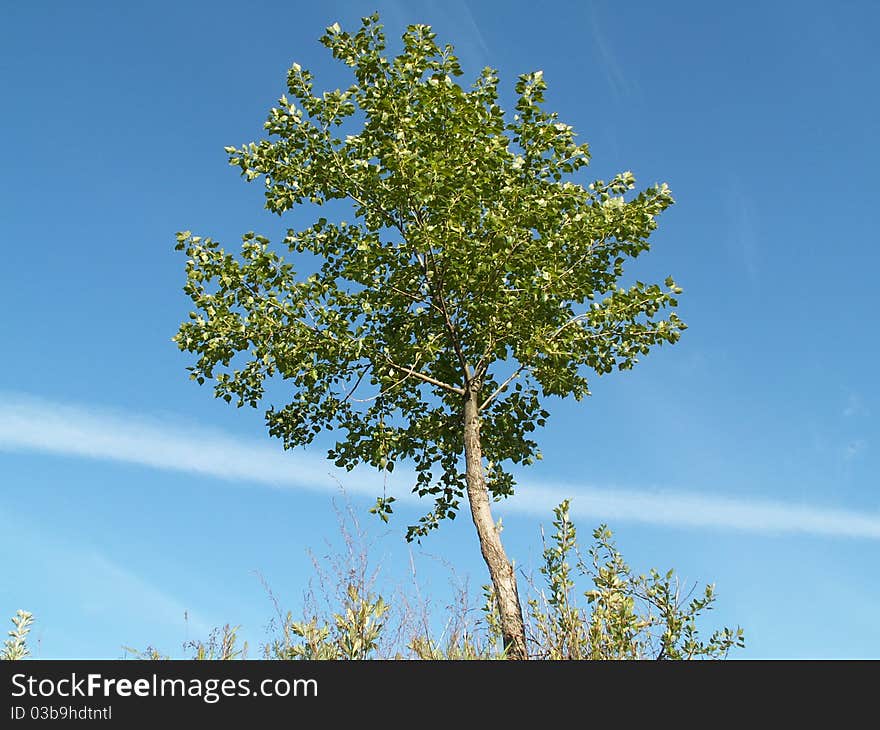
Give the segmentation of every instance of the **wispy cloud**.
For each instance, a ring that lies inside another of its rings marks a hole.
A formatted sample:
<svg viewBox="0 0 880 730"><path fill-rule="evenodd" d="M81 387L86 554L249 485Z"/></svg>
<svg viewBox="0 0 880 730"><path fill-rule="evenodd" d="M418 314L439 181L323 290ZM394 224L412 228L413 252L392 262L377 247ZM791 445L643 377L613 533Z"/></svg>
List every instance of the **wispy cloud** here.
<svg viewBox="0 0 880 730"><path fill-rule="evenodd" d="M629 80L612 48L612 45L602 27L602 23L599 16L600 12L595 3L591 7L591 23L593 43L599 62L599 66L602 70L607 84L618 101L634 93L635 87Z"/></svg>
<svg viewBox="0 0 880 730"><path fill-rule="evenodd" d="M455 47L456 54L463 62L465 66L470 65L481 68L489 64L490 52L485 38L467 0L424 0L420 2L397 0L385 4L382 13L383 17L391 21L391 25L401 29L412 23L424 23L432 26L439 33L438 42L442 45L452 42ZM447 35L449 27L455 30L454 35Z"/></svg>
<svg viewBox="0 0 880 730"><path fill-rule="evenodd" d="M459 0L453 3L446 2L441 4L451 16L458 18L462 25L462 29L466 34L466 38L468 42L470 52L470 58L481 66L487 66L490 54L489 47L467 0Z"/></svg>
<svg viewBox="0 0 880 730"><path fill-rule="evenodd" d="M205 637L215 625L193 612L192 608L163 589L99 553L90 551L74 558L67 556L66 561L74 564L81 575L88 575L93 588L83 593L86 610L93 613L107 615L122 613L129 616L136 612L149 617L152 622L162 626L181 627L185 623L194 636Z"/></svg>
<svg viewBox="0 0 880 730"><path fill-rule="evenodd" d="M278 442L246 442L229 434L177 421L53 402L16 394L0 394L0 449L32 451L115 461L227 479L322 490L336 487L337 483L329 474L328 463L323 459L300 454L292 455L281 451Z"/></svg>
<svg viewBox="0 0 880 730"><path fill-rule="evenodd" d="M745 193L742 185L739 180L735 180L732 184L727 196L729 244L734 255L740 258L753 287L757 285L759 278L759 250L757 214L753 200Z"/></svg>
<svg viewBox="0 0 880 730"><path fill-rule="evenodd" d="M65 613L47 626L78 623L82 625L97 621L106 627L123 619L127 622L148 621L151 628L190 638L204 638L215 625L191 605L148 579L91 546L73 543L32 523L28 515L8 511L8 507L0 506L0 552L16 558L6 564L4 578L8 588L15 586L15 600L25 602L28 608L41 616L57 610L56 606L46 604L47 596L60 597ZM7 592L0 590L0 597L6 611L20 606L7 604ZM35 575L41 577L35 586L27 577ZM115 645L108 650L115 653L120 647ZM50 642L57 647L57 639ZM110 653L108 658L119 654Z"/></svg>
<svg viewBox="0 0 880 730"><path fill-rule="evenodd" d="M642 491L623 489L601 489L586 487L542 485L538 490L524 489L517 497L519 509L546 515L548 506L572 496L571 512L574 517L603 520L609 522L626 521L657 525L718 529L732 529L774 534L795 533L840 537L880 539L880 514L799 503L767 500L750 500L714 495L705 495L668 490Z"/></svg>
<svg viewBox="0 0 880 730"><path fill-rule="evenodd" d="M140 416L51 402L14 394L0 394L0 450L29 451L110 460L284 488L332 491L339 489L332 465L317 456L281 451L278 442L244 441L221 432ZM746 530L767 533L795 533L880 540L880 513L778 501L745 499L672 490L640 490L531 482L526 476L516 497L499 505L502 512L518 512L544 517L563 499L571 497L573 515L596 520L698 528ZM350 493L374 496L380 488L376 475L359 474L356 480L342 476ZM406 474L395 472L394 484L406 483ZM404 489L401 500L416 499Z"/></svg>

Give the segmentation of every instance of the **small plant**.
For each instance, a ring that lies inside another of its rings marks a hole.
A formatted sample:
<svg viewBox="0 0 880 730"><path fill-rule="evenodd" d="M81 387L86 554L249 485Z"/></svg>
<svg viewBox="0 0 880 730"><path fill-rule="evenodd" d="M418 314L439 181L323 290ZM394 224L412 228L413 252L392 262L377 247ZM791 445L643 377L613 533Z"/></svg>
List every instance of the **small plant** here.
<svg viewBox="0 0 880 730"><path fill-rule="evenodd" d="M135 648L127 646L122 647L126 655L130 655L132 659L141 660L159 661L162 660L170 660L171 657L160 652L157 648L150 646L143 650L139 650Z"/></svg>
<svg viewBox="0 0 880 730"><path fill-rule="evenodd" d="M380 596L374 598L371 594L362 595L354 584L350 584L347 588L343 605L339 613L334 614L332 624L325 623L319 624L319 620L315 615L307 622L294 622L289 611L281 627L283 639L266 646L264 652L265 658L314 660L323 659L356 660L370 659L377 650L389 607Z"/></svg>
<svg viewBox="0 0 880 730"><path fill-rule="evenodd" d="M707 640L701 640L696 624L701 614L711 609L715 599L714 586L707 585L700 596L690 599L692 592L682 597L680 583L672 569L663 574L653 569L646 575L633 575L612 540L612 533L604 524L595 529L588 562L577 554L576 528L570 520L568 500L555 508L553 543L544 549L544 563L541 568L547 587L539 596L529 600L534 656L547 659L670 659L725 658L732 648L744 647L744 632L740 627L716 630ZM592 587L583 593L588 606L578 607L574 602L575 572L592 580Z"/></svg>
<svg viewBox="0 0 880 730"><path fill-rule="evenodd" d="M196 660L230 660L247 658L248 645L245 641L239 648L238 643L238 626L233 627L227 624L223 627L213 629L206 640L195 640L184 643L183 648L190 651L189 659ZM134 659L158 661L172 659L169 655L163 653L151 645L142 651L125 645L123 650Z"/></svg>
<svg viewBox="0 0 880 730"><path fill-rule="evenodd" d="M429 660L481 660L504 659L508 655L503 646L503 639L494 588L490 585L484 585L483 590L485 601L480 610L483 615L482 622L467 621L470 613L466 591L462 590L458 592L457 610L451 618L443 637L436 640L425 634L418 634L410 640L408 647L418 659Z"/></svg>
<svg viewBox="0 0 880 730"><path fill-rule="evenodd" d="M20 660L25 658L30 655L30 650L27 644L27 637L31 629L33 621L33 615L26 611L19 609L11 620L15 628L8 632L9 638L4 642L2 654L0 659L5 660Z"/></svg>
<svg viewBox="0 0 880 730"><path fill-rule="evenodd" d="M305 597L305 619L297 621L291 612L282 613L278 600L264 580L263 584L275 607L276 616L269 629L277 629L275 638L263 647L264 658L361 660L380 657L381 639L388 639L388 623L392 620L391 607L374 589L379 569L370 565L371 544L349 503L343 509L333 502L343 546L342 550L333 550L321 560L311 555L320 588L317 592L311 585Z"/></svg>
<svg viewBox="0 0 880 730"><path fill-rule="evenodd" d="M191 659L198 660L224 660L243 659L247 658L248 644L244 641L239 649L237 634L240 627L227 624L220 629L216 628L210 632L207 641L189 641L183 647L192 650Z"/></svg>

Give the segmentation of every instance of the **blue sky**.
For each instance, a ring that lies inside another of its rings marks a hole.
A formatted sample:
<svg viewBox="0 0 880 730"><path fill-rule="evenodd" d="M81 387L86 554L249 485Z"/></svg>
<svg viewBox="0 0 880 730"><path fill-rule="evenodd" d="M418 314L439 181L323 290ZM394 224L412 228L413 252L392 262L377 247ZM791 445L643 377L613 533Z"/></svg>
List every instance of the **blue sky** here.
<svg viewBox="0 0 880 730"><path fill-rule="evenodd" d="M249 229L271 236L294 224L264 212L259 186L246 186L228 165L222 147L255 140L294 60L315 72L318 87L348 83L316 38L335 20L347 29L378 8L393 45L408 22L430 23L444 42L453 42L470 77L486 64L498 68L508 104L517 74L542 68L549 86L547 105L591 144L595 178L631 169L642 186L667 181L678 203L664 214L639 273L662 278L671 273L684 288L679 314L691 326L677 345L654 352L632 372L595 379L587 403L550 401L551 420L540 436L545 460L521 475L519 494L501 507L508 551L521 566L535 566L552 504L567 495L584 539L598 522L609 522L627 559L637 569L674 567L686 581L715 582L720 599L706 626L740 623L747 633L746 657L879 657L880 553L876 291L880 255L876 232L880 55L873 35L880 16L876 3L535 3L449 2L6 3L0 75L4 143L0 196L0 280L6 303L0 323L0 556L0 615L24 608L36 613L40 657L118 657L123 645L155 645L179 655L181 642L231 621L256 645L273 610L255 572L295 611L312 572L308 548L320 554L338 529L331 503L340 479L390 576L407 580L411 552L426 593L448 594L450 564L477 589L486 579L469 519L446 524L418 548L401 539L420 506L404 502L388 528L365 513L381 485L372 474L337 475L323 458L325 443L286 454L266 435L260 412L233 409L187 379L188 358L169 340L189 310L173 233L186 228L232 245ZM406 493L403 473L390 484Z"/></svg>

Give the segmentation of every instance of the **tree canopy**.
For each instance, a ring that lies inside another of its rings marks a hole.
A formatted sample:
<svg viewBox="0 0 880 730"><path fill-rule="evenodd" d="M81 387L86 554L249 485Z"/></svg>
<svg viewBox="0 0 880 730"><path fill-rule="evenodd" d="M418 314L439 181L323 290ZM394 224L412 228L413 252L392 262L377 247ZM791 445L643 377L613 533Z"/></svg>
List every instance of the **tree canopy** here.
<svg viewBox="0 0 880 730"><path fill-rule="evenodd" d="M418 494L434 496L435 506L409 534L421 535L457 510L464 487L460 396L477 384L488 488L495 498L513 493L510 466L541 458L531 432L547 418L542 396L589 395L588 370L599 374L632 367L655 344L677 341L683 325L674 313L661 320L657 313L676 304L676 283L617 285L627 260L647 251L656 216L674 201L665 183L626 197L636 184L631 172L581 185L574 177L589 161L588 145L576 141L574 129L543 108L546 84L540 71L519 76L515 115L507 115L498 104L498 75L487 67L467 90L455 81L463 72L451 46L439 47L429 26L410 26L404 35L402 54L388 60L379 16L370 16L354 35L332 25L320 41L354 72L355 81L346 89L315 93L312 74L295 63L287 76L288 91L264 123L269 139L226 150L248 180L264 179L267 209L280 214L304 202L320 206L336 198L352 201L354 220L332 222L323 217L303 230L289 230L284 242L291 254L310 252L320 258L320 270L304 278L262 235L245 234L239 258L223 250L216 241L181 232L177 244L188 256L186 290L198 310L176 335L180 348L200 355L191 373L200 382L213 377L217 396L256 407L266 378L277 375L291 383L291 402L267 409L268 430L288 447L309 443L322 429L337 427L344 433L330 455L337 465L351 469L361 461L389 471L403 459L416 464ZM377 509L385 515L393 498L380 498Z"/></svg>

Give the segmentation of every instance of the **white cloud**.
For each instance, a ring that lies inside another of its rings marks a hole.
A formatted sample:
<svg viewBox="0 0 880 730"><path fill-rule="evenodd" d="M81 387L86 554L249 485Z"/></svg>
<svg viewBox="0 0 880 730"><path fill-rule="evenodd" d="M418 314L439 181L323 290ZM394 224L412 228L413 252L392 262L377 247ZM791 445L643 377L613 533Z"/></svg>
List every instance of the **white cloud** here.
<svg viewBox="0 0 880 730"><path fill-rule="evenodd" d="M110 460L284 488L332 491L340 487L331 464L322 458L296 452L283 452L276 441L246 441L221 432L146 417L51 402L15 394L0 394L0 450L27 451ZM499 505L499 511L525 513L545 518L562 499L571 498L573 516L611 522L632 522L668 526L743 530L767 533L795 533L880 540L880 514L826 506L672 491L535 483L525 477L515 497ZM382 491L377 474L355 471L356 479L339 472L347 492L372 497ZM406 474L395 471L394 484L406 484ZM400 498L405 501L416 500L405 487Z"/></svg>
<svg viewBox="0 0 880 730"><path fill-rule="evenodd" d="M570 496L572 517L612 522L624 521L667 526L742 530L766 533L797 533L839 537L880 539L880 513L875 513L790 502L734 498L718 495L689 493L669 490L641 491L622 489L543 485L535 490L524 489L514 498L520 502L518 509L532 513L546 514L551 506Z"/></svg>
<svg viewBox="0 0 880 730"><path fill-rule="evenodd" d="M46 401L28 396L0 393L0 449L33 451L131 463L149 467L201 474L231 480L242 480L267 484L324 490L336 487L337 482L330 477L327 460L306 455L284 453L277 442L248 442L219 431L156 418Z"/></svg>

